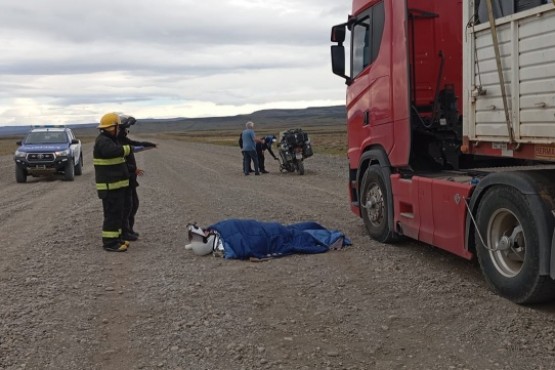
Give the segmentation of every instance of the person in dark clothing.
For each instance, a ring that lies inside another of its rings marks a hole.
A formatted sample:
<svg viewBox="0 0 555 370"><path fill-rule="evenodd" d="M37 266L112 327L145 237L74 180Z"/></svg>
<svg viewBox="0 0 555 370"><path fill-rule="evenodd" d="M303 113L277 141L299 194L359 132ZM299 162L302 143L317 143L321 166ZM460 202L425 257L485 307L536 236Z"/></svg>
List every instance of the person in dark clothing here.
<svg viewBox="0 0 555 370"><path fill-rule="evenodd" d="M144 171L138 168L134 154L130 153L126 158L126 162L129 172L129 185L126 189L124 197L124 203L122 227L122 236L124 240L134 241L138 239L139 235L134 229L135 218L139 205L139 199L137 191L138 184L137 177L143 175ZM130 126L136 124L136 118L129 116L122 116L120 128L118 132L118 140L121 144L125 144L133 146L139 149L147 149L156 148L156 144L146 141L141 142L132 140L128 136Z"/></svg>
<svg viewBox="0 0 555 370"><path fill-rule="evenodd" d="M125 252L129 245L129 241L122 239L122 225L125 193L129 185L129 171L125 159L134 150L130 144L121 144L117 138L118 127L121 123L118 113L107 113L101 119L98 128L100 132L95 141L93 152L93 161L95 172L95 180L98 197L102 200L103 212L102 240L104 249L108 251Z"/></svg>
<svg viewBox="0 0 555 370"><path fill-rule="evenodd" d="M261 173L270 173L265 168L265 160L264 151L267 150L273 156L274 160L278 160L278 159L272 150L272 144L277 141L276 136L270 136L262 137L261 141L256 143L256 150L258 158L259 166Z"/></svg>

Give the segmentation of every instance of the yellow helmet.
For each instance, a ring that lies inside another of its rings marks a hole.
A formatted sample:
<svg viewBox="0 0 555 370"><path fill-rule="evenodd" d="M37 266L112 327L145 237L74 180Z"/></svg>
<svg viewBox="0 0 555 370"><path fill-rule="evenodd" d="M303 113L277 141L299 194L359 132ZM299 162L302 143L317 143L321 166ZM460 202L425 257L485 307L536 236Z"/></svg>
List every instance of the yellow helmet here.
<svg viewBox="0 0 555 370"><path fill-rule="evenodd" d="M120 125L122 123L118 114L111 112L113 113L108 113L101 117L100 123L97 128L100 129L105 129L112 126Z"/></svg>

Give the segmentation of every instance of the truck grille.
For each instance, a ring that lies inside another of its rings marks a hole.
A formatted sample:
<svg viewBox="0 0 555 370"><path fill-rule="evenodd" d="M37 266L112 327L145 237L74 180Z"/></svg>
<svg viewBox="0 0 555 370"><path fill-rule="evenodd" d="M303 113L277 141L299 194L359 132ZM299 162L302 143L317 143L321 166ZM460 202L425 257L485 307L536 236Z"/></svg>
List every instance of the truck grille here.
<svg viewBox="0 0 555 370"><path fill-rule="evenodd" d="M54 160L54 154L50 153L32 153L27 155L27 160L30 162L50 162Z"/></svg>

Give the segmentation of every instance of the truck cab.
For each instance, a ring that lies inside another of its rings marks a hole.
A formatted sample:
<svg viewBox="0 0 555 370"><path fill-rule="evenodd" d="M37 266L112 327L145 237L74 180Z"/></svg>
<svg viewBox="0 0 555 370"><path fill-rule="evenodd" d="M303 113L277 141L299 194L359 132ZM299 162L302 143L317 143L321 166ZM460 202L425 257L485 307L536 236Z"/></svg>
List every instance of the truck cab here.
<svg viewBox="0 0 555 370"><path fill-rule="evenodd" d="M28 176L43 176L58 173L62 173L65 181L73 181L75 175L82 175L82 170L83 162L81 141L77 139L71 129L67 128L36 128L27 133L23 140L17 142L18 147L14 153L15 169L15 175L17 183L22 183L26 182Z"/></svg>
<svg viewBox="0 0 555 370"><path fill-rule="evenodd" d="M555 115L555 59L552 52L555 46L555 2L507 0L352 0L352 12L344 23L332 27L331 42L332 72L344 78L347 86L346 93L350 206L353 212L363 219L370 237L387 244L407 237L421 241L468 259L477 258L487 281L494 291L518 303L529 303L555 299L555 219L551 213L555 208ZM349 42L349 56L345 52L344 42Z"/></svg>

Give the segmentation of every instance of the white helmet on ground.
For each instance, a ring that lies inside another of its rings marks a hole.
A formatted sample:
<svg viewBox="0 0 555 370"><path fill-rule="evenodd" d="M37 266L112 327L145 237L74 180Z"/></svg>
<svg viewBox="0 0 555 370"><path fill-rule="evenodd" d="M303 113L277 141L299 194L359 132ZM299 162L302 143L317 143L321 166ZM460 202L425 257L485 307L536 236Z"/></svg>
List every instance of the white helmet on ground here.
<svg viewBox="0 0 555 370"><path fill-rule="evenodd" d="M193 223L189 223L188 225L187 223L188 237L188 244L184 248L188 250L192 249L192 243L197 242L203 243L206 242L206 235L203 229L199 227L195 224Z"/></svg>
<svg viewBox="0 0 555 370"><path fill-rule="evenodd" d="M194 241L190 244L190 248L194 254L199 255L207 255L211 253L219 251L220 248L224 248L221 245L221 241L218 235L211 234L206 238L206 242Z"/></svg>
<svg viewBox="0 0 555 370"><path fill-rule="evenodd" d="M212 243L208 240L206 243L195 241L190 244L191 248L191 249L195 255L203 256L212 253L213 249Z"/></svg>
<svg viewBox="0 0 555 370"><path fill-rule="evenodd" d="M186 245L186 249L192 250L194 254L202 256L207 255L212 253L215 256L223 256L223 243L221 239L217 233L212 232L209 236L205 238L205 242L203 241L192 241L190 244Z"/></svg>
<svg viewBox="0 0 555 370"><path fill-rule="evenodd" d="M205 231L201 228L194 224L189 223L187 226L188 232L188 236L189 242L196 241L204 241L206 236L206 235Z"/></svg>
<svg viewBox="0 0 555 370"><path fill-rule="evenodd" d="M189 243L185 245L185 249L192 250L195 255L207 255L216 251L216 255L223 255L223 243L218 233L214 230L204 230L194 224L190 223L187 225L188 233L188 239Z"/></svg>

